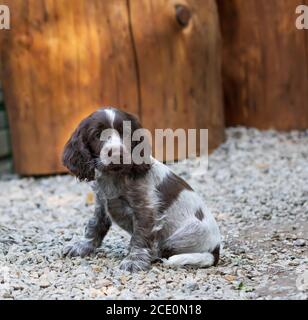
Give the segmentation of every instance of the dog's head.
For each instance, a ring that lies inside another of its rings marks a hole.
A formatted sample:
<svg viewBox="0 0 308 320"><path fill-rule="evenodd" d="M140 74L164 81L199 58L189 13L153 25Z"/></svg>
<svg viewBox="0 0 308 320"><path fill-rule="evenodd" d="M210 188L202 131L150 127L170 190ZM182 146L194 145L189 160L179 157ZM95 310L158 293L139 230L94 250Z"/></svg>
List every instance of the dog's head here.
<svg viewBox="0 0 308 320"><path fill-rule="evenodd" d="M89 181L94 180L95 176L95 169L99 171L116 175L128 174L134 176L142 175L150 169L150 148L144 135L138 135L140 140L134 139L134 134L137 130L142 128L137 118L133 115L115 108L100 109L81 121L64 148L63 159L63 163L78 179ZM141 153L142 159L140 163L140 158L135 162L135 156L137 153L133 150L142 143Z"/></svg>

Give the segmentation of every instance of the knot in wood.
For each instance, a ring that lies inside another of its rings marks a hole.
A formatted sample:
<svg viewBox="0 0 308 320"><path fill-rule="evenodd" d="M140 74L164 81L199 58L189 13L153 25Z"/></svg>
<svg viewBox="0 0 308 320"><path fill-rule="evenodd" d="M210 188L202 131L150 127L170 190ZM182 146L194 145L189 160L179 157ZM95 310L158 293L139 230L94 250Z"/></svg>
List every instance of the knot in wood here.
<svg viewBox="0 0 308 320"><path fill-rule="evenodd" d="M191 12L189 8L187 6L178 4L178 5L175 6L176 16L177 21L181 27L185 27L188 25L191 18Z"/></svg>

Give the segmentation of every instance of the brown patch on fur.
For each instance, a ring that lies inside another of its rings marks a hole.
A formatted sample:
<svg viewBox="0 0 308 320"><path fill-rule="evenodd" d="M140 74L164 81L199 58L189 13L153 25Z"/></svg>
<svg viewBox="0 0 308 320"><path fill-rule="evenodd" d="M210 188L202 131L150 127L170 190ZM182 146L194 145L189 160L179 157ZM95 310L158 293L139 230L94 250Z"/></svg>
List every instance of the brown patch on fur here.
<svg viewBox="0 0 308 320"><path fill-rule="evenodd" d="M159 212L162 212L168 209L177 198L180 193L184 190L188 190L192 191L193 190L183 179L171 172L163 179L163 181L158 185L157 190L159 191L160 195L160 200L161 204L159 208Z"/></svg>
<svg viewBox="0 0 308 320"><path fill-rule="evenodd" d="M212 252L212 253L214 257L214 264L212 265L217 266L219 261L220 255L220 245L218 245Z"/></svg>
<svg viewBox="0 0 308 320"><path fill-rule="evenodd" d="M200 220L201 222L203 220L204 216L203 211L200 209L198 209L195 213L196 218Z"/></svg>
<svg viewBox="0 0 308 320"><path fill-rule="evenodd" d="M62 159L64 166L66 166L72 174L74 174L78 179L83 180L89 181L94 180L94 166L93 159L89 146L88 134L86 134L89 129L92 115L82 121L73 133L69 140L66 144L64 150Z"/></svg>
<svg viewBox="0 0 308 320"><path fill-rule="evenodd" d="M160 252L159 253L159 257L162 258L168 259L170 257L176 254L175 250L174 250L170 248L161 248Z"/></svg>

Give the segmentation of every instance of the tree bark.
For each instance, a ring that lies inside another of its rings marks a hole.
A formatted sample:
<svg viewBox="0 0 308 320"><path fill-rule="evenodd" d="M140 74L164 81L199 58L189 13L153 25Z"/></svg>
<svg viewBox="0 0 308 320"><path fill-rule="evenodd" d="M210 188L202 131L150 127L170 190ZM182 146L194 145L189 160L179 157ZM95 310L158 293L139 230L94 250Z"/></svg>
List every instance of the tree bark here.
<svg viewBox="0 0 308 320"><path fill-rule="evenodd" d="M130 14L139 70L140 92L140 103L142 107L142 119L145 126L153 131L156 128L198 128L209 128L209 149L212 150L224 140L224 119L222 99L221 72L221 42L217 8L215 1L193 0L182 0L174 1L156 0L148 1L130 0Z"/></svg>
<svg viewBox="0 0 308 320"><path fill-rule="evenodd" d="M69 1L59 0L5 0L11 11L11 31L1 31L0 58L3 65L2 76L5 101L8 110L16 172L22 174L44 174L65 172L60 160L64 144L80 120L99 107L112 105L139 115L145 127L153 132L154 128L209 128L209 148L215 148L223 139L224 126L220 74L220 38L215 0L190 0L184 1L140 0L92 1L80 0Z"/></svg>
<svg viewBox="0 0 308 320"><path fill-rule="evenodd" d="M283 1L279 0L227 0L217 0L223 36L223 83L225 99L225 110L226 122L228 126L240 125L251 126L263 129L275 128L280 130L303 129L308 128L308 31L296 29L295 23L297 16L294 9L304 1L294 0Z"/></svg>

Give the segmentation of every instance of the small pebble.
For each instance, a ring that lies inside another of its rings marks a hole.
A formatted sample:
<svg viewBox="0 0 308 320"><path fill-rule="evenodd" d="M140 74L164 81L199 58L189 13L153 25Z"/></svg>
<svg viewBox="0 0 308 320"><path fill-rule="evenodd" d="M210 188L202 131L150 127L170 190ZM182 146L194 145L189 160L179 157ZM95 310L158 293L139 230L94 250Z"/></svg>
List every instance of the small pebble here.
<svg viewBox="0 0 308 320"><path fill-rule="evenodd" d="M297 246L302 247L306 245L306 243L304 239L298 239L294 242L295 246Z"/></svg>

